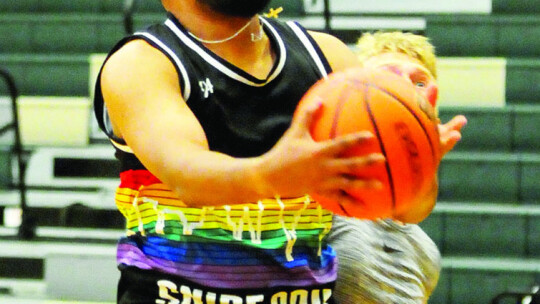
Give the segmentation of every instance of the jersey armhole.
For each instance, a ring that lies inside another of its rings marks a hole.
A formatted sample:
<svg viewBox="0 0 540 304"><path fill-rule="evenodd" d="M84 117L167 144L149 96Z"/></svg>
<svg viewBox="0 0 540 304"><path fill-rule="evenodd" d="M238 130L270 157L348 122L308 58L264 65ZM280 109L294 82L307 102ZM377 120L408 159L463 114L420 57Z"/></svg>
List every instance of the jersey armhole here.
<svg viewBox="0 0 540 304"><path fill-rule="evenodd" d="M155 48L161 51L171 62L177 71L178 75L179 75L182 93L185 103L188 100L191 94L191 85L186 68L178 56L164 43L155 36L150 33L146 32L135 32L131 40L136 39L141 39L145 41Z"/></svg>
<svg viewBox="0 0 540 304"><path fill-rule="evenodd" d="M314 39L309 34L305 28L301 26L298 22L294 21L288 21L286 24L290 27L310 54L323 78L327 78L332 71L329 63L322 51Z"/></svg>
<svg viewBox="0 0 540 304"><path fill-rule="evenodd" d="M102 65L98 74L95 89L94 99L95 113L98 124L101 129L107 136L113 145L120 150L129 153L134 153L127 144L124 139L115 136L112 130L112 126L101 91L100 79L102 71L106 61L120 48L127 43L133 40L140 39L146 42L163 53L171 62L175 68L179 77L182 95L186 103L191 93L191 84L188 76L187 71L178 56L158 38L147 32L137 32L132 35L121 40L117 44L110 52Z"/></svg>

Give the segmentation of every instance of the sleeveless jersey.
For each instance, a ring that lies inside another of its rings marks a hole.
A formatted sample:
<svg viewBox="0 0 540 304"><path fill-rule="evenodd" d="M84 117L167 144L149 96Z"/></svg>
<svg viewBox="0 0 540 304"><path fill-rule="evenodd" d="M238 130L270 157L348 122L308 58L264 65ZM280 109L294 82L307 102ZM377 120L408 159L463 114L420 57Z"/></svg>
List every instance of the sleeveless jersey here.
<svg viewBox="0 0 540 304"><path fill-rule="evenodd" d="M115 198L118 209L126 217L128 235L119 241L117 259L119 266L133 266L177 276L203 286L226 289L264 289L294 286L306 291L321 288L315 293L321 297L308 303L326 303L336 276L336 260L334 250L326 244L325 237L331 227L333 215L307 197L291 199L264 199L248 204L232 205L198 208L191 207L180 201L168 187L162 183L143 166L124 141L113 135L98 80L95 95L95 111L98 122L116 148L116 156L121 162L120 184ZM298 23L259 18L276 54L275 65L266 79L257 79L215 55L191 36L170 13L164 23L155 25L122 40L113 48L110 55L130 40L143 39L168 57L177 70L184 100L202 125L211 150L237 157L247 157L261 155L273 146L289 126L297 104L305 92L318 80L330 73L329 65L310 35Z"/></svg>

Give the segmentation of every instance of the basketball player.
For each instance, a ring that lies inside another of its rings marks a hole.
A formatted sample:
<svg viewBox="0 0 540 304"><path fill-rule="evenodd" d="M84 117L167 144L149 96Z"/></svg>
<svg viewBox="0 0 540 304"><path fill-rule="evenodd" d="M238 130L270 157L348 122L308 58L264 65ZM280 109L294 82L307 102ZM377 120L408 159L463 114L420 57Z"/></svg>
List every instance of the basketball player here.
<svg viewBox="0 0 540 304"><path fill-rule="evenodd" d="M343 69L356 61L356 57L345 44L326 34L308 32L296 23L286 23L257 16L258 12L268 4L269 0L162 0L168 13L165 21L124 39L114 47L101 70L95 93L96 117L116 148L116 155L122 164L121 181L116 194L116 205L127 221L128 235L119 241L117 259L121 274L118 290L118 303L333 303L332 292L337 270L335 253L326 243L325 236L331 228L332 215L304 195L315 189L333 197L352 202L340 189L378 187L379 181L370 179L358 180L343 177L355 169L384 161L383 157L377 154L354 158L339 157L347 149L370 140L371 134L362 132L331 141L317 143L312 140L308 127L319 106L307 110L290 123L297 103L310 86L333 70Z"/></svg>
<svg viewBox="0 0 540 304"><path fill-rule="evenodd" d="M261 17L257 14L270 0L161 0L168 13L166 20L122 40L112 49L100 73L95 92L95 112L101 128L110 138L122 167L116 198L117 207L126 218L128 235L119 241L117 259L121 275L118 290L118 303L334 303L332 292L337 270L335 253L326 243L326 235L331 227L332 215L304 195L314 190L347 203L354 203L342 189L380 187L380 181L369 179L352 179L348 177L353 170L385 161L380 154L351 158L339 157L346 149L369 141L373 135L363 131L327 142L313 142L308 127L320 108L317 104L292 119L297 103L310 86L333 70L340 70L355 64L357 58L344 43L326 34L307 31L296 23L286 23Z"/></svg>
<svg viewBox="0 0 540 304"><path fill-rule="evenodd" d="M328 238L330 244L336 251L339 259L338 278L334 294L339 304L351 304L364 303L369 304L392 303L409 304L426 303L437 284L440 271L440 254L435 244L419 226L414 224L404 224L397 221L387 220L370 221L334 216L333 227ZM436 61L433 45L423 36L399 32L378 32L373 34L367 33L360 38L357 45L359 58L364 66L385 69L402 76L415 85L419 93L425 97L425 101L434 106L437 100ZM457 116L445 125L440 125L441 147L443 155L453 148L461 136L460 131L466 122L465 116ZM426 202L425 208L415 215L417 220L425 218L431 211L435 201L428 198Z"/></svg>

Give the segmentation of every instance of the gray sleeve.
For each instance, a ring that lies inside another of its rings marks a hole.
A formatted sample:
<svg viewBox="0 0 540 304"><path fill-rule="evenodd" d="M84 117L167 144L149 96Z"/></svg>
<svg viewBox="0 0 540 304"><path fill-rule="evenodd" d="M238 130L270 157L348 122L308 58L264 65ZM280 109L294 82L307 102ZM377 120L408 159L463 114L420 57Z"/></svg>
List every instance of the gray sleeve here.
<svg viewBox="0 0 540 304"><path fill-rule="evenodd" d="M377 303L393 303L408 304L425 303L427 299L436 286L440 271L440 255L436 246L418 225L408 225L404 226L388 221L372 221L334 216L333 227L328 237L329 242L336 252L338 259L338 277L334 294L338 304Z"/></svg>

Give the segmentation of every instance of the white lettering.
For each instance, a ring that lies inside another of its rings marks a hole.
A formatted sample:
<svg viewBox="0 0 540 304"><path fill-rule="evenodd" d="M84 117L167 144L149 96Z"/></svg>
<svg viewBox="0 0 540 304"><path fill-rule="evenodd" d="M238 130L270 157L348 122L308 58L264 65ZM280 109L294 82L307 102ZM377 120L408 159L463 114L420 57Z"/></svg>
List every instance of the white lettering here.
<svg viewBox="0 0 540 304"><path fill-rule="evenodd" d="M241 304L243 303L243 299L242 298L237 296L224 294L225 295L221 295L220 300L220 304Z"/></svg>
<svg viewBox="0 0 540 304"><path fill-rule="evenodd" d="M169 294L169 291L175 294L179 293L176 285L172 282L165 280L161 280L157 282L157 284L159 288L159 296L163 299L168 300L168 302L167 302L160 300L156 300L156 304L179 304L180 302L178 299Z"/></svg>
<svg viewBox="0 0 540 304"><path fill-rule="evenodd" d="M271 304L287 304L287 293L285 292L277 292L279 293L274 294L271 299Z"/></svg>
<svg viewBox="0 0 540 304"><path fill-rule="evenodd" d="M308 291L306 290L300 289L292 292L290 298L290 304L308 304Z"/></svg>
<svg viewBox="0 0 540 304"><path fill-rule="evenodd" d="M320 289L313 289L311 293L311 303L314 304L320 304Z"/></svg>
<svg viewBox="0 0 540 304"><path fill-rule="evenodd" d="M260 302L264 301L264 295L250 295L246 297L246 304L256 304Z"/></svg>
<svg viewBox="0 0 540 304"><path fill-rule="evenodd" d="M330 298L332 294L332 290L330 289L323 289L323 303L326 304L327 304L327 302Z"/></svg>
<svg viewBox="0 0 540 304"><path fill-rule="evenodd" d="M209 292L206 295L206 300L207 304L215 304L216 298L217 295L215 293Z"/></svg>
<svg viewBox="0 0 540 304"><path fill-rule="evenodd" d="M159 298L155 300L155 304L259 304L265 302L265 295L261 294L247 295L243 296L228 294L219 294L212 292L207 292L203 290L190 287L182 284L180 288L173 282L166 280L159 280L157 283L159 290ZM301 289L297 289L289 292L281 291L273 294L270 300L270 304L328 304L328 300L332 297L332 289L315 289L311 290Z"/></svg>
<svg viewBox="0 0 540 304"><path fill-rule="evenodd" d="M213 86L209 78L207 78L203 81L199 81L199 85L204 95L204 98L208 98L210 94L210 93L214 93Z"/></svg>
<svg viewBox="0 0 540 304"><path fill-rule="evenodd" d="M202 290L197 289L193 289L193 293L190 288L184 285L180 288L181 295L182 294L183 295L183 299L182 304L191 304L193 299L193 304L203 304L202 299Z"/></svg>

